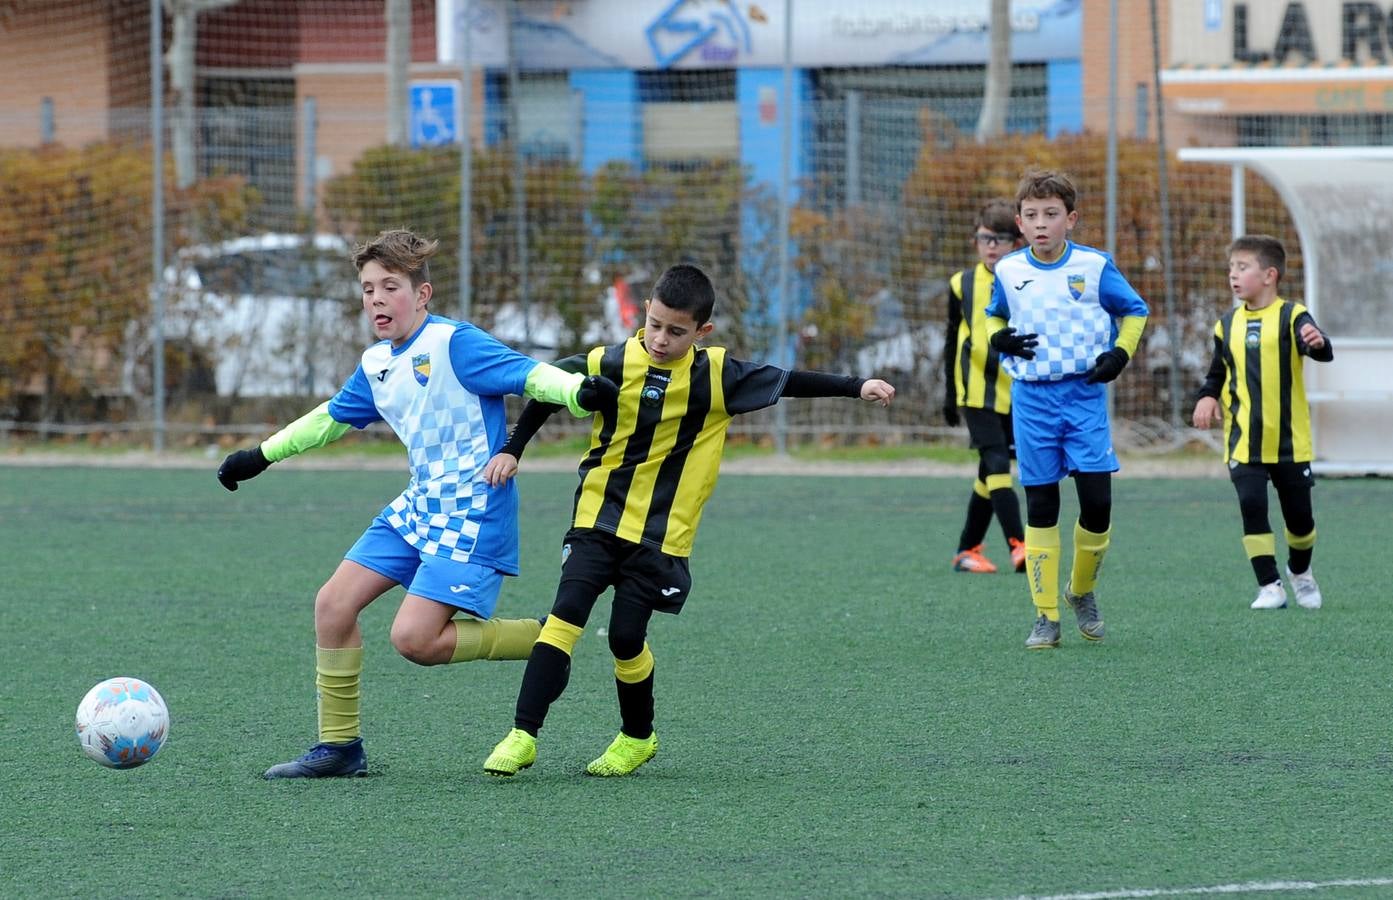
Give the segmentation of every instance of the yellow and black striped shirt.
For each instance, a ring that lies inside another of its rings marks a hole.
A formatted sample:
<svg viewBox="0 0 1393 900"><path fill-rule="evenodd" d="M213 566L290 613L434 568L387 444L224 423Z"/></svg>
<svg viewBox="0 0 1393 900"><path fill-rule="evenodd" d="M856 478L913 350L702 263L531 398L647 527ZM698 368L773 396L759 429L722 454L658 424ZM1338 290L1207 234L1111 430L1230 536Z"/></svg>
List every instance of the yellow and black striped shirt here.
<svg viewBox="0 0 1393 900"><path fill-rule="evenodd" d="M1247 463L1309 462L1312 458L1311 423L1303 376L1303 354L1324 362L1334 357L1329 341L1318 351L1311 351L1298 336L1302 324L1315 322L1303 305L1279 298L1259 311L1240 305L1219 319L1214 330L1215 355L1200 395L1218 398L1224 413L1225 462Z"/></svg>
<svg viewBox="0 0 1393 900"><path fill-rule="evenodd" d="M732 416L773 405L781 398L790 371L776 366L757 364L728 357L724 348L693 348L682 359L669 363L655 363L643 347L641 332L623 343L599 348L556 363L563 369L603 375L620 387L616 414L594 415L590 446L579 467L581 483L576 495L573 526L603 530L631 542L647 544L673 556L689 556L703 508L717 482L727 429Z"/></svg>
<svg viewBox="0 0 1393 900"><path fill-rule="evenodd" d="M980 261L973 269L957 272L949 278L948 344L945 350L945 362L951 365L951 379L957 405L990 410L1003 414L1010 413L1011 378L1000 365L999 355L987 342L986 309L992 297L994 274Z"/></svg>

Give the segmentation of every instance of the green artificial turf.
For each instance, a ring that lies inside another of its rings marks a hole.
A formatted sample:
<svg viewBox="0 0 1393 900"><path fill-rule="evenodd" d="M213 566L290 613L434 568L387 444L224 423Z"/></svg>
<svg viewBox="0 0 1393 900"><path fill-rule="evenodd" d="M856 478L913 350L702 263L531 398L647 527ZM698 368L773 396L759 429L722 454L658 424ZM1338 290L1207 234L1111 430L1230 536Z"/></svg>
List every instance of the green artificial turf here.
<svg viewBox="0 0 1393 900"><path fill-rule="evenodd" d="M387 594L364 614L363 724L371 776L364 779L265 783L260 772L314 743L313 594L374 514L402 487L402 473L274 470L228 495L206 471L0 467L0 645L4 663L0 723L8 750L0 783L0 897L820 896L994 897L1187 888L1240 883L1387 879L1393 875L1393 667L1388 658L1390 562L1377 550L1393 501L1393 482L1321 480L1314 494L1319 533L1315 562L1326 608L1250 612L1255 585L1241 546L1237 504L1227 481L1116 479L1113 542L1098 592L1108 640L1086 645L1066 617L1059 651L1023 650L1033 616L1021 575L959 575L948 570L969 489L966 479L725 476L706 512L692 561L693 597L681 617L657 616L648 635L656 660L658 757L629 779L589 779L581 773L618 730L603 597L577 647L570 684L541 733L538 764L510 781L483 776L480 763L509 727L523 663L484 663L421 669L395 655L387 636L400 591ZM105 771L79 753L71 717L87 688L108 675L137 675L156 685L172 709L171 739L152 763L133 771ZM550 607L575 476L523 473L523 574L505 585L501 616L541 615ZM1344 886L1306 893L1367 898L1391 887ZM1067 484L1063 516L1066 553L1075 506ZM994 525L987 553L1004 563L1005 543Z"/></svg>

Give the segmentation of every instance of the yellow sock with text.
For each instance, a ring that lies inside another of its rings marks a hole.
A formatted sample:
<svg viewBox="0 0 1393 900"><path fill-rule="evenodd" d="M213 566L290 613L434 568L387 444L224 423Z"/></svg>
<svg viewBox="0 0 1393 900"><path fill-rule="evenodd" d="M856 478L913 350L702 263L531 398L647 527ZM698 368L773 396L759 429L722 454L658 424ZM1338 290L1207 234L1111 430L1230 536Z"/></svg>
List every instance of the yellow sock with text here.
<svg viewBox="0 0 1393 900"><path fill-rule="evenodd" d="M1069 589L1071 593L1077 596L1093 591L1100 573L1102 564L1110 543L1110 529L1102 533L1089 532L1076 522L1073 535L1074 546Z"/></svg>
<svg viewBox="0 0 1393 900"><path fill-rule="evenodd" d="M1039 614L1045 615L1051 621L1059 621L1058 601L1059 597L1058 579L1060 548L1059 530L1057 525L1046 528L1025 527L1026 558L1026 572L1032 600Z"/></svg>

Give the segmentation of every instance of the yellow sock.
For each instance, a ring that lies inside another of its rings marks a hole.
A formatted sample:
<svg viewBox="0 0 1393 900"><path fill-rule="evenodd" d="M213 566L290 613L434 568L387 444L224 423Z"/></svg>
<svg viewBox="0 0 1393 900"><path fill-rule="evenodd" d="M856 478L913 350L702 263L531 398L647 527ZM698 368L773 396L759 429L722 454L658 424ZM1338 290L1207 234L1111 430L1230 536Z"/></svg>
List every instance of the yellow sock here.
<svg viewBox="0 0 1393 900"><path fill-rule="evenodd" d="M363 647L316 648L316 683L318 698L319 741L323 743L345 743L353 740L361 735L360 706L360 685L363 655Z"/></svg>
<svg viewBox="0 0 1393 900"><path fill-rule="evenodd" d="M1275 537L1271 532L1258 534L1245 534L1242 539L1246 554L1251 559L1263 556L1275 556Z"/></svg>
<svg viewBox="0 0 1393 900"><path fill-rule="evenodd" d="M1316 532L1313 528L1309 534L1303 535L1296 535L1288 529L1284 529L1285 536L1288 547L1293 550L1308 550L1313 548L1316 540ZM1275 541L1272 552L1275 556Z"/></svg>
<svg viewBox="0 0 1393 900"><path fill-rule="evenodd" d="M570 656L573 652L574 646L583 632L583 628L563 620L552 613L547 619L537 640L555 647Z"/></svg>
<svg viewBox="0 0 1393 900"><path fill-rule="evenodd" d="M1096 533L1086 530L1076 521L1073 536L1074 546L1069 591L1075 595L1082 595L1094 590L1101 568L1104 557L1110 544L1110 529L1102 533Z"/></svg>
<svg viewBox="0 0 1393 900"><path fill-rule="evenodd" d="M541 623L535 619L496 619L482 620L471 618L456 618L454 622L456 629L456 645L451 657L451 663L483 659L496 660L516 660L527 659L541 630Z"/></svg>
<svg viewBox="0 0 1393 900"><path fill-rule="evenodd" d="M633 659L627 660L615 659L614 669L617 680L628 684L637 684L646 679L654 671L654 658L646 641L641 653Z"/></svg>
<svg viewBox="0 0 1393 900"><path fill-rule="evenodd" d="M1058 581L1060 546L1059 530L1057 525L1046 528L1025 527L1025 538L1027 563L1026 570L1032 600L1038 612L1052 621L1059 621L1058 600Z"/></svg>
<svg viewBox="0 0 1393 900"><path fill-rule="evenodd" d="M1012 487L1012 477L1010 473L988 475L984 485L989 494L1002 489L1008 489Z"/></svg>

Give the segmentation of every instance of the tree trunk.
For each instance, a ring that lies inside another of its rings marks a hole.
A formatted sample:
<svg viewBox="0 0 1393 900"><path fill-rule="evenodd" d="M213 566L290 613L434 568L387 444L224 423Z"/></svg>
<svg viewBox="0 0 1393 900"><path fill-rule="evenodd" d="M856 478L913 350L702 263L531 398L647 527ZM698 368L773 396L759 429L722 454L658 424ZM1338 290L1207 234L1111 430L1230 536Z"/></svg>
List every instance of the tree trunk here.
<svg viewBox="0 0 1393 900"><path fill-rule="evenodd" d="M990 38L991 48L986 77L983 104L975 135L978 143L984 143L1005 133L1011 86L1011 54L1010 47L1011 35L1010 0L992 0L990 19Z"/></svg>
<svg viewBox="0 0 1393 900"><path fill-rule="evenodd" d="M177 185L186 189L198 179L195 93L196 83L197 16L202 12L230 5L238 0L164 0L164 8L172 19L171 41L166 56L170 90L175 105L168 118Z"/></svg>
<svg viewBox="0 0 1393 900"><path fill-rule="evenodd" d="M173 101L173 108L168 116L172 151L175 165L176 184L180 189L190 187L196 180L196 142L194 108L195 70L198 8L187 0L166 0L166 7L172 16L172 34L167 56L170 89Z"/></svg>
<svg viewBox="0 0 1393 900"><path fill-rule="evenodd" d="M386 61L387 69L387 142L394 146L407 146L410 140L409 127L409 71L411 60L411 0L386 0L385 12L387 31Z"/></svg>

